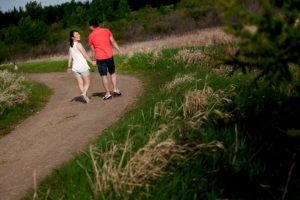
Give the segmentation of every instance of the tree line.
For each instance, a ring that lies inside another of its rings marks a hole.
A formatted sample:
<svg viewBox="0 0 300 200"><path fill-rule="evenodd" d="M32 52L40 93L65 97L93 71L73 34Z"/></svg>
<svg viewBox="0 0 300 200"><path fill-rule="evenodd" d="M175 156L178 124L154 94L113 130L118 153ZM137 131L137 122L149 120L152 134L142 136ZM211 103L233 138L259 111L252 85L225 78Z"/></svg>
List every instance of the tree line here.
<svg viewBox="0 0 300 200"><path fill-rule="evenodd" d="M158 7L164 5L175 4L181 0L146 0L142 1L138 0L94 0L91 2L87 1L83 2L75 2L75 0L71 0L70 2L64 3L60 5L48 6L42 7L41 4L36 1L31 1L26 4L24 9L21 7L18 8L14 7L14 9L4 12L0 11L0 22L1 20L0 28L8 27L13 24L14 25L18 25L18 24L22 18L30 17L32 21L33 20L39 20L44 22L45 24L50 25L56 22L63 22L64 26L67 26L73 23L86 23L86 21L82 20L77 21L78 19L82 19L95 17L101 20L106 20L110 21L117 20L124 17L128 12L137 10L148 5L152 7Z"/></svg>
<svg viewBox="0 0 300 200"><path fill-rule="evenodd" d="M144 1L134 0L94 0L91 2L87 1L83 2L75 2L75 0L70 0L72 1L59 5L42 7L42 5L36 1L31 1L26 4L24 9L21 7L5 12L0 11L0 22L1 20L0 29L1 27L0 36L2 41L7 45L17 42L22 42L34 45L38 45L46 38L51 40L52 39L47 37L49 32L47 28L48 27L59 24L61 30L70 27L77 26L81 27L87 25L89 19L94 18L98 19L100 21L107 21L109 22L119 20L126 17L131 12L147 5L154 6L166 5L178 2L178 0L162 0L160 1L156 0L152 1L148 0Z"/></svg>

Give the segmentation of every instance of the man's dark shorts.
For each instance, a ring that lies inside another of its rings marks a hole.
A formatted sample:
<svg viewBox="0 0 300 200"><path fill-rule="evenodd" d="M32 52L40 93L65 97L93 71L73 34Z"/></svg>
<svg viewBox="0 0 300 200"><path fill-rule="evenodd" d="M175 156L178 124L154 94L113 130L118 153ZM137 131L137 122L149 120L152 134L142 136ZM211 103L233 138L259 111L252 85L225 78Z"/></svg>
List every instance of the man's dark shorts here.
<svg viewBox="0 0 300 200"><path fill-rule="evenodd" d="M115 66L114 61L112 56L111 58L102 60L98 60L97 58L97 62L98 70L101 76L107 76L107 68L110 74L116 73L115 72Z"/></svg>

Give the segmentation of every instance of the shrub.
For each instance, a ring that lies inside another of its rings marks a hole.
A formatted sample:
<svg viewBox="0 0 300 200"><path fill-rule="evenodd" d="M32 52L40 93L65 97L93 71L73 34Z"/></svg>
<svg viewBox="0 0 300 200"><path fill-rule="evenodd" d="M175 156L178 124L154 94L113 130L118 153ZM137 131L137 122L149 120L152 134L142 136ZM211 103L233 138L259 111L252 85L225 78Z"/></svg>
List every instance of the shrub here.
<svg viewBox="0 0 300 200"><path fill-rule="evenodd" d="M220 8L223 12L223 16L228 19L226 31L239 38L238 49L232 57L223 59L223 63L234 66L234 70L241 69L244 73L248 70L254 70L258 69L260 73L258 75L256 79L257 80L263 77L267 79L270 84L277 84L286 80L291 81L292 76L289 68L290 64L294 64L299 68L300 58L300 53L298 49L300 45L300 37L299 33L300 29L300 25L297 21L299 17L300 6L298 0L284 1L273 1L269 0L265 1L259 1L261 5L260 11L257 13L246 8L237 1L220 0Z"/></svg>
<svg viewBox="0 0 300 200"><path fill-rule="evenodd" d="M27 97L27 92L25 86L23 85L24 79L24 77L18 75L10 72L6 70L2 70L4 71L0 71L0 114L2 114L5 109L14 105L23 103L26 101Z"/></svg>

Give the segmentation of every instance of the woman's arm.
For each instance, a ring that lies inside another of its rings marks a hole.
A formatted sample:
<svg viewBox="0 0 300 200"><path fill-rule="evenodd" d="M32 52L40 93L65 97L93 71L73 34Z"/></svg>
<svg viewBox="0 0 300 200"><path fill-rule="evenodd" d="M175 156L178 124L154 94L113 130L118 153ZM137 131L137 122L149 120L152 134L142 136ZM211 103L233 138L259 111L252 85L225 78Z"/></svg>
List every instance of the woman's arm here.
<svg viewBox="0 0 300 200"><path fill-rule="evenodd" d="M86 59L87 60L92 64L92 60L90 58L87 54L81 43L78 43L76 47L77 47L77 48L82 54Z"/></svg>
<svg viewBox="0 0 300 200"><path fill-rule="evenodd" d="M72 57L70 50L69 48L68 59L68 65L67 72L70 73L71 73L71 69Z"/></svg>
<svg viewBox="0 0 300 200"><path fill-rule="evenodd" d="M89 46L91 47L92 55L93 64L92 62L93 66L96 66L96 54L95 49L93 45Z"/></svg>

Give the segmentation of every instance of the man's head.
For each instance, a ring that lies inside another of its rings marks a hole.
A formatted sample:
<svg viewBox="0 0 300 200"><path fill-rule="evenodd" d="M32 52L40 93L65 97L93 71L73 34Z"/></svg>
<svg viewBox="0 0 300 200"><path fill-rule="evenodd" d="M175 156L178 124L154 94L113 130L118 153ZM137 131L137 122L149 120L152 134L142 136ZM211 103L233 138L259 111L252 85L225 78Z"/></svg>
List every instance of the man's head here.
<svg viewBox="0 0 300 200"><path fill-rule="evenodd" d="M96 19L92 19L89 21L90 29L92 30L97 27L99 27L98 21Z"/></svg>

